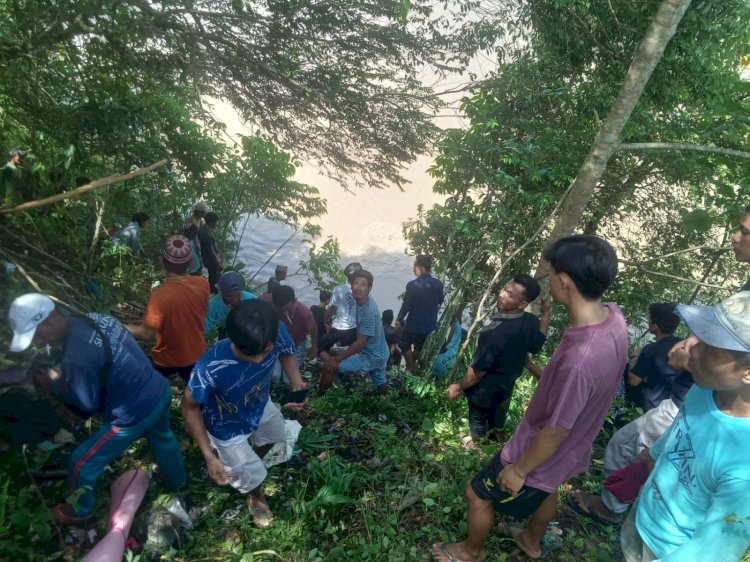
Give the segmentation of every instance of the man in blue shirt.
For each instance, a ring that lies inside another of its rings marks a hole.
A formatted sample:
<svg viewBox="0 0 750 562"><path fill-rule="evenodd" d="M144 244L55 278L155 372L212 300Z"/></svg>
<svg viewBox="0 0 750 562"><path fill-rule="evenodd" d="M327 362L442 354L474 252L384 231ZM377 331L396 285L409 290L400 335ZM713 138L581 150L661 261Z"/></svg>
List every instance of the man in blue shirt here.
<svg viewBox="0 0 750 562"><path fill-rule="evenodd" d="M209 301L208 308L204 323L204 335L208 337L212 329L217 328L217 335L218 339L222 339L226 338L225 322L230 310L234 307L245 301L257 298L254 294L248 291L244 290L244 280L237 272L231 271L222 274L216 286L219 294L212 296Z"/></svg>
<svg viewBox="0 0 750 562"><path fill-rule="evenodd" d="M161 473L173 488L182 487L186 482L183 460L178 443L170 427L171 392L166 380L153 367L134 339L116 318L101 314L68 317L60 312L49 298L38 293L29 293L14 300L9 311L9 321L14 334L10 349L16 352L25 350L30 344L62 346L63 352L61 368L35 374L35 385L83 415L100 414L104 423L94 434L75 449L70 459L68 478L70 496L79 496L74 504L66 503L58 505L54 511L58 520L65 524L83 523L93 514L95 483L106 465L141 437L146 437Z"/></svg>
<svg viewBox="0 0 750 562"><path fill-rule="evenodd" d="M437 322L438 310L444 299L443 284L431 276L432 257L428 255L418 255L415 259L413 270L417 279L411 281L407 284L403 302L397 317L396 327L401 330L399 345L406 363L406 369L410 372L414 370L420 352L428 335L436 328Z"/></svg>
<svg viewBox="0 0 750 562"><path fill-rule="evenodd" d="M253 299L233 307L226 320L227 339L221 340L205 353L196 363L182 399L183 420L204 457L210 477L219 485L230 485L247 496L248 507L256 526L265 527L270 525L272 513L260 487L268 474L261 460L273 445L286 439L284 420L278 407L271 402L269 395L273 366L278 358L289 378L292 391L302 390L307 387L300 377L292 341L284 325L280 321L272 304L259 299ZM285 405L291 409L301 409L304 403Z"/></svg>
<svg viewBox="0 0 750 562"><path fill-rule="evenodd" d="M376 303L370 296L373 283L373 275L365 270L358 270L351 275L351 284L352 294L357 304L356 314L357 338L343 353L333 356L324 351L319 354L325 365L318 385L318 394L322 395L330 388L337 373L367 372L370 376L378 394L387 395L386 368L390 353L385 337L381 316Z"/></svg>
<svg viewBox="0 0 750 562"><path fill-rule="evenodd" d="M747 457L747 446L750 441L750 291L742 291L714 307L678 305L677 312L692 334L673 354L688 353L687 369L692 373L695 384L685 397L682 407L670 429L640 458L654 468L640 493L637 508L632 510L622 530L621 537L623 552L628 562L646 562L652 560L679 562L696 560L734 562L741 560L750 545L750 501L750 464Z"/></svg>

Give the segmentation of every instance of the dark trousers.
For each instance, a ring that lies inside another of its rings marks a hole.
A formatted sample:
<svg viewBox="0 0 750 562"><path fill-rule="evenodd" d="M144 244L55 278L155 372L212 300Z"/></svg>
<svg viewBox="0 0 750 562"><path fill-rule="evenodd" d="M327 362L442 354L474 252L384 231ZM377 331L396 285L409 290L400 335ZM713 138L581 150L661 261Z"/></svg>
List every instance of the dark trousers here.
<svg viewBox="0 0 750 562"><path fill-rule="evenodd" d="M213 294L218 294L218 290L216 286L218 282L221 272L218 270L212 269L208 269L208 280L210 288L210 292Z"/></svg>
<svg viewBox="0 0 750 562"><path fill-rule="evenodd" d="M329 332L319 339L318 344L318 353L325 351L328 352L337 342L344 346L348 346L354 343L357 338L357 328L353 328L348 330L340 330L332 328Z"/></svg>
<svg viewBox="0 0 750 562"><path fill-rule="evenodd" d="M469 428L470 434L473 440L482 438L490 434L502 432L503 430L512 395L512 391L508 392L501 392L494 395L488 404L477 404L471 397L467 397L469 414Z"/></svg>

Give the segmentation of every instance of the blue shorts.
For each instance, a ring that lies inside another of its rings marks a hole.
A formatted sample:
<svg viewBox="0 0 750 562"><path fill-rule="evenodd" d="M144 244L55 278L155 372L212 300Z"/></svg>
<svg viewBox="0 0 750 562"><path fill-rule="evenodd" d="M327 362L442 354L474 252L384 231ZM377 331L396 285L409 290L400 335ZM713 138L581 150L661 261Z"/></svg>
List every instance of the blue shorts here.
<svg viewBox="0 0 750 562"><path fill-rule="evenodd" d="M344 359L339 365L339 371L342 373L367 372L370 376L375 387L377 387L386 383L386 371L387 357L381 362L374 362L362 356L362 354L357 354Z"/></svg>

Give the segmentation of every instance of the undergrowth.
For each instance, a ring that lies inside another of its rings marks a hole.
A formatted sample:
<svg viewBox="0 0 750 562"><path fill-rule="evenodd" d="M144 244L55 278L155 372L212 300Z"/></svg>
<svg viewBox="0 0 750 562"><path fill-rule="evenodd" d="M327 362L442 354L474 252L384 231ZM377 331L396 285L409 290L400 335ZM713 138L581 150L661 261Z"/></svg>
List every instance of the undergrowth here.
<svg viewBox="0 0 750 562"><path fill-rule="evenodd" d="M396 384L388 397L372 396L371 388L364 379L349 387L332 390L323 398L311 400L304 416L299 442L307 465L296 468L281 465L270 469L264 488L275 516L272 529L255 529L244 505L244 497L230 488L212 485L206 473L205 464L183 428L175 399L173 424L185 451L192 497L206 504L207 510L185 543L160 555L162 560L208 560L246 562L265 560L304 561L409 561L430 560L429 549L432 542L461 540L466 532L466 513L463 492L465 484L491 457L497 447L488 443L478 451L464 451L460 438L467 428L465 401L448 402L441 388L404 372L390 378ZM17 457L8 451L3 458L4 485L0 486L0 553L7 560L46 560L62 557L50 517ZM551 554L554 561L621 561L618 528L602 528L573 514L560 498L556 528L562 530L563 546ZM147 466L149 461L146 443L137 443L99 484L98 509L100 528L106 524L107 502L106 484L131 465ZM610 432L603 430L595 446L594 461L589 471L566 486L598 491L602 478L602 454ZM528 560L509 542L492 533L487 544L488 562ZM536 383L525 377L518 381L506 431L515 427ZM43 485L39 490L50 506L62 497L61 483ZM141 509L146 509L163 491L156 477ZM240 515L228 522L225 514L240 507ZM127 561L143 561L146 555L128 554Z"/></svg>

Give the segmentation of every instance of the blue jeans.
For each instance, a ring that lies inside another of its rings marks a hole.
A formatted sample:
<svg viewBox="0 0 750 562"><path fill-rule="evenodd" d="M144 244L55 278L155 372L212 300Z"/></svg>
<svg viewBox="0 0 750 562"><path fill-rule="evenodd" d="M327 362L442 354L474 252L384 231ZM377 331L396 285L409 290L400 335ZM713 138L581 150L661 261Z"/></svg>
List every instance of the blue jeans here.
<svg viewBox="0 0 750 562"><path fill-rule="evenodd" d="M87 440L79 445L74 451L70 459L67 482L71 494L83 489L74 506L74 516L86 516L93 510L95 502L95 485L105 466L127 449L129 445L141 437L146 437L161 473L171 487L177 488L185 485L187 480L182 455L176 438L170 427L170 409L172 394L168 386L161 400L149 415L136 424L126 427L119 427L106 423Z"/></svg>
<svg viewBox="0 0 750 562"><path fill-rule="evenodd" d="M377 387L386 383L386 371L387 357L383 360L379 362L372 361L362 356L362 354L357 354L344 359L339 365L339 371L342 373L367 372L370 376L375 387Z"/></svg>

